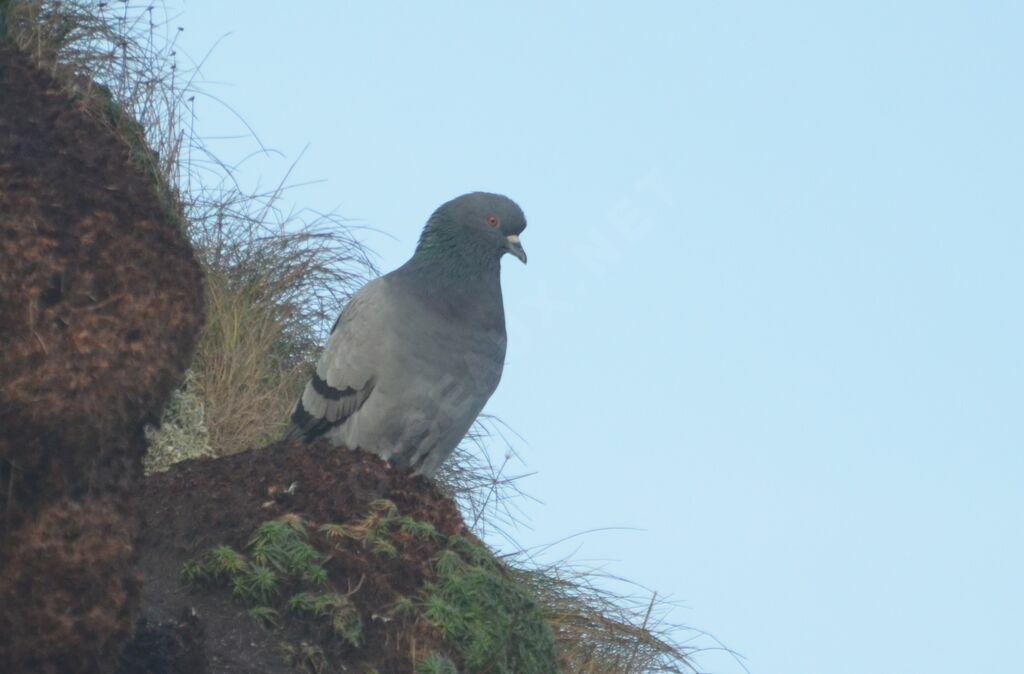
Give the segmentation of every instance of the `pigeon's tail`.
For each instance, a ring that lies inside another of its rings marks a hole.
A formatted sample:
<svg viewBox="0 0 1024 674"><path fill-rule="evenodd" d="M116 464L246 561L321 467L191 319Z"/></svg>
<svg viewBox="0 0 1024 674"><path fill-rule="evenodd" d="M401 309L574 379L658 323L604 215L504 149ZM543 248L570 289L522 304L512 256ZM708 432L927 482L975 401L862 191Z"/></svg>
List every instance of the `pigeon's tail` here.
<svg viewBox="0 0 1024 674"><path fill-rule="evenodd" d="M300 411L302 407L301 400L296 403L290 416L290 422L288 427L282 438L284 442L298 441L305 442L309 441L308 431L309 431L308 425L301 424L304 410Z"/></svg>
<svg viewBox="0 0 1024 674"><path fill-rule="evenodd" d="M289 426L282 438L283 441L298 441L309 443L329 430L334 425L322 416L313 416L306 410L301 397L293 409Z"/></svg>
<svg viewBox="0 0 1024 674"><path fill-rule="evenodd" d="M282 441L287 442L295 441L296 440L305 441L305 432L303 428L291 422L288 428L282 438Z"/></svg>

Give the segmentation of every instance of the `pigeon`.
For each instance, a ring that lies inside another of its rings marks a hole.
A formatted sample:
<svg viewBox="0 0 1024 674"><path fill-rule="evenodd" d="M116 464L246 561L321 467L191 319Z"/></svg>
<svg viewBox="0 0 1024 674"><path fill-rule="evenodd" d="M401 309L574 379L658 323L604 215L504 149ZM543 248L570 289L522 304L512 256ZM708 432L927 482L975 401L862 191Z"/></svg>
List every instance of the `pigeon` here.
<svg viewBox="0 0 1024 674"><path fill-rule="evenodd" d="M427 221L413 256L399 268L366 284L350 299L334 325L315 372L293 410L285 439L309 442L321 436L334 446L365 450L417 473L431 478L463 438L498 385L503 370L506 347L505 319L500 282L500 260L507 252L526 264L527 258L519 238L527 225L522 209L506 196L475 191L442 204Z"/></svg>

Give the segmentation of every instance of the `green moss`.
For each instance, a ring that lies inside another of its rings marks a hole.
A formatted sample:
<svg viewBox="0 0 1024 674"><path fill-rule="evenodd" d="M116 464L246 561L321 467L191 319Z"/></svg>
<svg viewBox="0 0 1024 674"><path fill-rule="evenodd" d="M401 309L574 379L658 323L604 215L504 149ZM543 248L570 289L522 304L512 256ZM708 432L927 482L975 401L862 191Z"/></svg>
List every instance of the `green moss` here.
<svg viewBox="0 0 1024 674"><path fill-rule="evenodd" d="M421 538L436 533L432 525L409 518L400 516L394 503L385 499L379 499L370 503L370 512L363 518L347 524L325 524L320 527L320 531L332 539L348 538L362 542L364 547L381 557L394 558L398 556L398 550L393 539L394 532L399 529L416 533L411 534Z"/></svg>
<svg viewBox="0 0 1024 674"><path fill-rule="evenodd" d="M398 525L402 531L420 539L438 540L440 535L432 524L416 520L410 517L404 516L398 519Z"/></svg>
<svg viewBox="0 0 1024 674"><path fill-rule="evenodd" d="M328 662L322 648L305 640L296 645L286 643L281 646L285 662L288 666L297 671L306 674L322 674L328 671Z"/></svg>
<svg viewBox="0 0 1024 674"><path fill-rule="evenodd" d="M248 613L255 621L265 628L278 627L278 612L272 608L265 606L256 606L249 609Z"/></svg>
<svg viewBox="0 0 1024 674"><path fill-rule="evenodd" d="M558 672L553 635L531 590L484 547L462 536L443 536L431 525L399 514L393 503L384 500L372 502L368 514L344 524L325 524L319 527L321 545L334 541L355 541L371 553L387 558L408 554L410 541L415 539L417 554L423 554L421 542L432 542L431 577L413 596L398 597L385 613L408 626L424 621L434 626L444 641L442 652L434 652L416 663L416 674L458 674L454 662L461 662L465 671L487 671L496 674L549 674ZM354 589L346 593L335 592L324 566L330 550L322 552L311 544L305 522L294 516L260 524L249 540L245 554L221 545L186 565L182 577L190 583L214 583L232 588L234 595L252 607L248 613L264 627L277 626L278 609L314 618L353 648L363 643L363 627ZM313 645L288 646L296 668L314 672L324 665Z"/></svg>
<svg viewBox="0 0 1024 674"><path fill-rule="evenodd" d="M527 588L521 585L488 549L460 536L444 537L429 523L399 513L393 502L381 500L372 503L368 515L344 524L324 524L320 530L330 538L356 540L376 554L390 558L399 555L398 533L435 544L438 550L432 560L434 578L424 586L415 598L399 597L390 610L391 617L414 622L423 618L435 627L460 657L468 670L515 674L544 674L557 671L554 637L537 601ZM439 656L422 660L416 672L447 672L442 662L452 663Z"/></svg>
<svg viewBox="0 0 1024 674"><path fill-rule="evenodd" d="M422 599L423 616L439 630L445 639L457 646L466 668L471 671L487 671L503 674L541 674L558 672L553 635L534 597L509 574L503 566L484 548L460 537L451 537L449 546L434 559L435 581L425 586Z"/></svg>
<svg viewBox="0 0 1024 674"><path fill-rule="evenodd" d="M186 564L181 572L183 581L190 584L220 584L230 587L234 596L250 606L249 615L264 627L277 626L278 612L272 607L279 602L282 589L286 587L294 591L286 602L289 611L308 614L322 621L336 634L353 646L359 646L362 638L362 622L358 611L347 595L330 592L327 572L323 565L327 558L309 543L305 522L299 518L293 516L264 523L257 528L248 544L248 556L228 546L219 546ZM316 660L303 655L302 649L293 650L295 656L308 664Z"/></svg>
<svg viewBox="0 0 1024 674"><path fill-rule="evenodd" d="M399 532L420 540L434 542L440 549L431 561L435 579L426 584L414 599L400 597L390 611L392 617L415 621L422 618L430 622L459 655L469 671L489 671L498 674L542 674L558 672L553 634L529 588L522 586L486 548L460 536L444 537L432 525L398 513L394 503L386 500L373 501L367 516L346 524L325 524L320 529L330 538L360 540L364 547L378 555L390 558L398 556L399 548L395 535ZM417 664L417 672L456 672L450 660L439 654L433 654Z"/></svg>
<svg viewBox="0 0 1024 674"><path fill-rule="evenodd" d="M288 602L289 609L295 612L308 613L328 620L333 632L344 639L354 647L358 647L362 640L362 624L358 610L346 595L335 593L325 593L315 594L303 592L294 595Z"/></svg>
<svg viewBox="0 0 1024 674"><path fill-rule="evenodd" d="M281 580L273 570L259 564L250 564L246 571L234 577L233 582L233 594L250 604L261 605L269 604L277 593Z"/></svg>
<svg viewBox="0 0 1024 674"><path fill-rule="evenodd" d="M458 674L458 670L452 661L448 658L442 655L435 653L431 653L416 664L415 674Z"/></svg>
<svg viewBox="0 0 1024 674"><path fill-rule="evenodd" d="M252 559L258 564L271 567L281 572L299 576L305 579L322 570L321 563L324 558L309 542L304 522L296 517L285 520L277 520L261 524L251 538L249 544Z"/></svg>

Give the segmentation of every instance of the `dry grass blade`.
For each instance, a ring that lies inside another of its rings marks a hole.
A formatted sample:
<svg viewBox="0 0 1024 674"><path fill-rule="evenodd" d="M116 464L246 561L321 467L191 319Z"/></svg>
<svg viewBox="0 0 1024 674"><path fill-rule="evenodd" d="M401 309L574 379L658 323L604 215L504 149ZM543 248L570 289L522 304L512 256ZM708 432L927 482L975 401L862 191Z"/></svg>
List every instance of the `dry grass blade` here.
<svg viewBox="0 0 1024 674"><path fill-rule="evenodd" d="M659 601L654 594L648 598L617 594L600 585L601 580L622 581L588 569L577 569L564 561L556 564L516 570L522 582L529 584L537 595L554 630L560 657L565 671L583 674L635 674L641 672L697 672L691 658L696 649L676 642L674 636L688 630L682 626L664 623L659 616L672 606Z"/></svg>
<svg viewBox="0 0 1024 674"><path fill-rule="evenodd" d="M470 526L479 537L486 537L493 534L503 538L515 548L520 549L514 538L514 528L524 525L525 517L521 509L522 500L532 498L520 488L520 481L531 473L510 473L511 459L518 459L514 447L507 434L515 434L499 417L484 414L478 418L461 444L442 466L436 480L458 503ZM503 447L500 462L494 462L491 449L498 440Z"/></svg>
<svg viewBox="0 0 1024 674"><path fill-rule="evenodd" d="M205 191L185 206L191 235L208 273L208 324L198 348L195 367L197 385L208 405L207 425L216 454L229 454L279 438L285 427L288 414L306 380L335 317L351 293L374 272L372 262L347 225L335 216L304 213L283 213L277 207L284 189L261 195L244 194L233 187L223 191Z"/></svg>
<svg viewBox="0 0 1024 674"><path fill-rule="evenodd" d="M94 2L86 0L8 0L2 4L6 37L35 57L40 64L64 72L64 79L86 93L98 87L115 102L125 118L137 124L153 152L140 153L140 159L154 163L153 172L164 180L172 191L176 188L181 155L186 139L181 126L183 104L190 82L183 81L175 60L178 28L170 26L160 4L146 4Z"/></svg>

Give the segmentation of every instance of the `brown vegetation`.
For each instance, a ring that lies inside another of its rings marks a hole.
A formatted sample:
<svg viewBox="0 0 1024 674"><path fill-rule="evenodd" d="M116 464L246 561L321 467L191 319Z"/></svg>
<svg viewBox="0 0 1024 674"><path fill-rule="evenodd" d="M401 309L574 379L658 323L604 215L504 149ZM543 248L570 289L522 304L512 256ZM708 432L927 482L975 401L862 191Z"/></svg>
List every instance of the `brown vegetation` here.
<svg viewBox="0 0 1024 674"><path fill-rule="evenodd" d="M38 516L26 522L5 541L10 550L0 575L0 626L0 662L5 672L31 672L41 674L64 674L68 672L108 672L116 666L123 644L132 633L139 596L139 580L134 568L135 556L132 543L137 528L122 514L123 505L107 499L97 499L81 502L66 500L46 506Z"/></svg>
<svg viewBox="0 0 1024 674"><path fill-rule="evenodd" d="M132 541L137 526L129 495L142 477L143 423L156 417L187 366L203 316L202 274L175 211L169 208L154 174L145 169L145 146L101 90L74 90L30 57L0 40L0 276L0 607L0 670L14 672L111 671L133 626L138 597Z"/></svg>
<svg viewBox="0 0 1024 674"><path fill-rule="evenodd" d="M0 42L0 214L0 345L0 456L14 465L13 491L6 494L8 502L22 511L44 494L83 495L88 490L105 490L128 480L144 450L140 433L143 422L158 415L189 361L202 318L202 276L176 214L162 207L153 178L143 173L124 134L116 134L99 95L72 94L20 52Z"/></svg>

